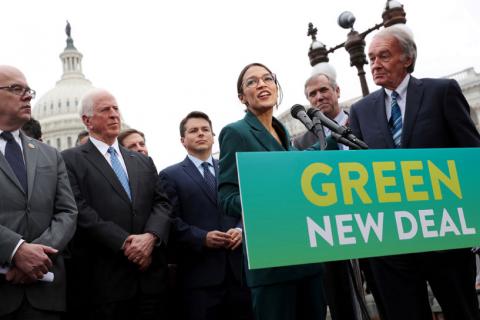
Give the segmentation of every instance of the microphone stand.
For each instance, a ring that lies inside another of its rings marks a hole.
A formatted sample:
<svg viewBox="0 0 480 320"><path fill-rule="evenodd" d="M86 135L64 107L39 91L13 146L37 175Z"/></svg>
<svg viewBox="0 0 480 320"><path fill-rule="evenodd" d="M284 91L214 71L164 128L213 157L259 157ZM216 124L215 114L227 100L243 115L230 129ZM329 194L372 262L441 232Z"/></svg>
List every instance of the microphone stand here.
<svg viewBox="0 0 480 320"><path fill-rule="evenodd" d="M341 126L339 124L337 131L332 131L332 137L334 137L338 142L343 143L342 141L338 141L343 138L344 139L348 141L349 143L345 145L351 146L349 144L353 144L355 149L364 149L364 150L368 149L368 145L360 139L356 137L353 135L351 130L349 127Z"/></svg>
<svg viewBox="0 0 480 320"><path fill-rule="evenodd" d="M320 146L320 150L325 150L327 147L327 143L325 134L324 130L323 125L319 119L317 118L313 118L312 121L313 125L311 129L311 133L312 132L317 136Z"/></svg>

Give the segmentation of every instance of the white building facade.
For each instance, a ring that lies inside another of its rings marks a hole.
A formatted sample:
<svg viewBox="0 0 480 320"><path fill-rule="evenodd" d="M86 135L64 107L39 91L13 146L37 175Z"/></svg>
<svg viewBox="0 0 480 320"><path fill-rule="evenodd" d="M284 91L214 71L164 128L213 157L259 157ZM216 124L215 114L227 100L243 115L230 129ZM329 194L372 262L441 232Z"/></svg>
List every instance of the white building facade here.
<svg viewBox="0 0 480 320"><path fill-rule="evenodd" d="M43 95L34 106L32 116L40 122L42 129L44 142L60 150L63 150L74 146L79 132L85 129L79 115L80 101L83 95L93 87L92 83L86 79L82 71L82 59L83 55L74 47L73 40L70 35L70 29L68 24L67 29L67 46L60 55L63 68L63 73L61 79L56 83L55 87Z"/></svg>

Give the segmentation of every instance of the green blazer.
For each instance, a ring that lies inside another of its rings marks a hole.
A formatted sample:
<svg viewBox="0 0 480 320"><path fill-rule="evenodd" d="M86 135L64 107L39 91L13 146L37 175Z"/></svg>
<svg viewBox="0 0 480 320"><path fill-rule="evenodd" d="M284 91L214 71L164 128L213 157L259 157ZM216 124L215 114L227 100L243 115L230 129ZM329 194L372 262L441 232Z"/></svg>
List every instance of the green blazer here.
<svg viewBox="0 0 480 320"><path fill-rule="evenodd" d="M287 151L291 150L289 136L287 131L284 127L277 119L273 118L273 125L282 141L281 145L275 139L252 113L247 112L244 118L223 128L219 137L220 146L219 177L219 197L221 205L225 213L232 216L240 217L242 212L240 200L236 161L236 152L255 152L278 151ZM251 270L246 269L246 273L247 283L249 287L254 287L278 283L300 279L321 272L322 268L321 264L307 264L294 266L270 268Z"/></svg>

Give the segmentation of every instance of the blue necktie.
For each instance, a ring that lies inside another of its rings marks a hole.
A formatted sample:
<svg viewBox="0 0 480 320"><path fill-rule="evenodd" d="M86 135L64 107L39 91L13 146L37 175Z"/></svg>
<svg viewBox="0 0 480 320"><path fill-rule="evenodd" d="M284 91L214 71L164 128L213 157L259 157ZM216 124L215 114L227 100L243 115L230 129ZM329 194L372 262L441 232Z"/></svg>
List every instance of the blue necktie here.
<svg viewBox="0 0 480 320"><path fill-rule="evenodd" d="M209 190L213 196L215 198L216 198L217 192L216 178L215 177L211 172L209 168L210 164L207 162L203 162L202 165L203 169L204 177L205 182Z"/></svg>
<svg viewBox="0 0 480 320"><path fill-rule="evenodd" d="M391 95L391 116L388 124L391 132L394 143L396 148L399 148L401 144L402 128L402 120L401 111L397 101L398 96L399 96L397 92L393 91Z"/></svg>
<svg viewBox="0 0 480 320"><path fill-rule="evenodd" d="M5 151L5 157L10 166L17 177L26 194L28 189L27 178L27 174L25 165L21 149L17 142L15 140L11 132L5 131L1 133L2 138L7 141Z"/></svg>
<svg viewBox="0 0 480 320"><path fill-rule="evenodd" d="M131 192L130 190L128 178L117 156L117 152L116 151L113 147L109 147L107 152L110 154L111 165L113 170L118 178L122 186L126 192L130 200L131 200Z"/></svg>

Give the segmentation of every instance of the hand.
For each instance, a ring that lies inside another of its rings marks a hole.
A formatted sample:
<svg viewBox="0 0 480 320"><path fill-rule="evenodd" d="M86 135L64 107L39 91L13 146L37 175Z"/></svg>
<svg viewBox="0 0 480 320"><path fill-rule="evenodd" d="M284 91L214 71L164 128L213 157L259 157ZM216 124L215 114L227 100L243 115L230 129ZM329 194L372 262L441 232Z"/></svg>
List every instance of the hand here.
<svg viewBox="0 0 480 320"><path fill-rule="evenodd" d="M149 232L144 234L136 235L131 235L126 239L124 247L124 253L126 257L131 261L141 266L145 264L147 259L151 256L157 237Z"/></svg>
<svg viewBox="0 0 480 320"><path fill-rule="evenodd" d="M234 250L242 243L242 233L239 229L235 228L234 228L227 230L227 234L231 237L230 244L227 248Z"/></svg>
<svg viewBox="0 0 480 320"><path fill-rule="evenodd" d="M43 275L47 273L52 266L52 262L48 255L49 254L54 254L59 251L51 247L39 244L31 244L24 241L19 247L15 254L13 258L13 262L16 267L21 271L27 275L30 279L35 280L41 279Z"/></svg>
<svg viewBox="0 0 480 320"><path fill-rule="evenodd" d="M6 281L8 281L14 284L26 284L35 282L35 280L31 279L28 275L16 267L12 266L6 274L5 277Z"/></svg>
<svg viewBox="0 0 480 320"><path fill-rule="evenodd" d="M208 232L205 239L205 246L209 248L221 248L229 246L231 237L226 233L220 231L214 230L209 232Z"/></svg>
<svg viewBox="0 0 480 320"><path fill-rule="evenodd" d="M143 263L139 264L139 270L142 271L142 272L147 270L150 265L152 261L152 256L148 256L150 257L145 258L147 259L141 260L142 262Z"/></svg>

